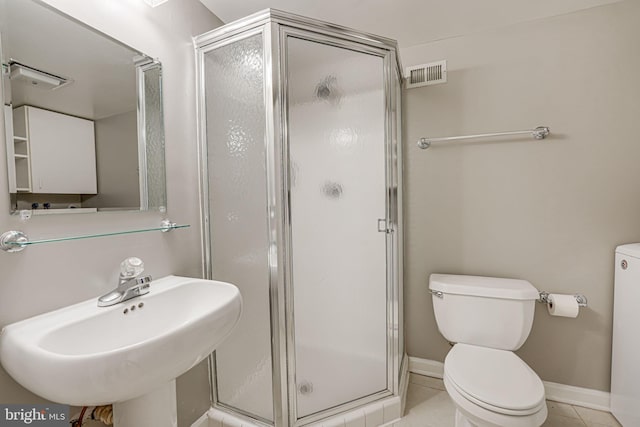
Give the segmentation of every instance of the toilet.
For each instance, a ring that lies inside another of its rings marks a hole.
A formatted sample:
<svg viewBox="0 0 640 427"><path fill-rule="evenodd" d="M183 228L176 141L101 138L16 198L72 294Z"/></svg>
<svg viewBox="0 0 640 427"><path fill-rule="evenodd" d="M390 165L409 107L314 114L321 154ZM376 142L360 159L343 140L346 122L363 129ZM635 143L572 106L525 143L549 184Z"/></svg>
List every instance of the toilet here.
<svg viewBox="0 0 640 427"><path fill-rule="evenodd" d="M429 281L429 288L432 295L435 316L439 331L446 339L454 344L444 361L444 385L456 408L455 427L540 427L548 416L543 383L534 371L513 352L521 347L528 337L532 326L536 300L540 297L537 289L524 280L472 276L432 274Z"/></svg>

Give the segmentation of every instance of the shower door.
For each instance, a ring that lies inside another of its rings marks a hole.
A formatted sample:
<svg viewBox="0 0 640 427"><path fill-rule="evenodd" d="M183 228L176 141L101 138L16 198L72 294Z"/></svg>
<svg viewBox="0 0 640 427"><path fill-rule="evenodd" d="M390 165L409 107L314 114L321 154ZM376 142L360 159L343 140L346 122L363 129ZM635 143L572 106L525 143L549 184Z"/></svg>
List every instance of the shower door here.
<svg viewBox="0 0 640 427"><path fill-rule="evenodd" d="M288 30L283 36L282 46L285 58L285 84L290 210L290 278L289 289L292 318L289 327L293 340L292 352L295 360L289 371L291 402L298 420L313 421L307 417L356 400L381 393L388 389L387 353L388 349L387 273L387 185L385 63L383 56L365 52L345 42L339 44L305 32Z"/></svg>

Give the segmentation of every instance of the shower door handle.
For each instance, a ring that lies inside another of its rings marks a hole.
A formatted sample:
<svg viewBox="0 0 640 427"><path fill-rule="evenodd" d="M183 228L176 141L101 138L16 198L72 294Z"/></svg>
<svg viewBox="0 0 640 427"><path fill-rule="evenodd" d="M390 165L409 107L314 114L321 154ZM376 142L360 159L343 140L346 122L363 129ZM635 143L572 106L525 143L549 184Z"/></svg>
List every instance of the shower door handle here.
<svg viewBox="0 0 640 427"><path fill-rule="evenodd" d="M387 220L385 219L378 219L378 232L391 233L393 232L393 229L389 228L387 228Z"/></svg>

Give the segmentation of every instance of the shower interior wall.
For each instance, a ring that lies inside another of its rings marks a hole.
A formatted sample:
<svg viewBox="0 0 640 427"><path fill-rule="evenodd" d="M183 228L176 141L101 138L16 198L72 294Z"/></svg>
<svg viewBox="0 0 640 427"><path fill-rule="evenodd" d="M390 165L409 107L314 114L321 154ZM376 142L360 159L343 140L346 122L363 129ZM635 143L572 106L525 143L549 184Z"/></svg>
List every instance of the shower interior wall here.
<svg viewBox="0 0 640 427"><path fill-rule="evenodd" d="M402 269L401 156L399 140L400 76L395 42L270 9L196 38L203 199L204 261L208 276L238 284L244 299L244 314L236 333L217 350L212 360L213 406L263 423L283 426L307 424L398 393L404 347L402 317Z"/></svg>

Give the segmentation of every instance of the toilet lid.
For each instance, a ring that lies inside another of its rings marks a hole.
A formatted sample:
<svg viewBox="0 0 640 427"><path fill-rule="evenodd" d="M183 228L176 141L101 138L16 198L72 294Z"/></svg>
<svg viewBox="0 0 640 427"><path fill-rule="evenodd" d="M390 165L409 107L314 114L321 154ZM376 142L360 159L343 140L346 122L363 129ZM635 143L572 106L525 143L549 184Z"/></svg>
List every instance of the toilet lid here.
<svg viewBox="0 0 640 427"><path fill-rule="evenodd" d="M488 409L504 413L523 412L527 413L538 409L543 402L545 397L543 383L533 370L523 361L511 351L500 350L464 344L456 344L447 355L444 368L445 374L460 393L468 397L476 403Z"/></svg>

